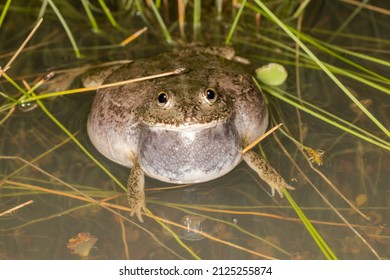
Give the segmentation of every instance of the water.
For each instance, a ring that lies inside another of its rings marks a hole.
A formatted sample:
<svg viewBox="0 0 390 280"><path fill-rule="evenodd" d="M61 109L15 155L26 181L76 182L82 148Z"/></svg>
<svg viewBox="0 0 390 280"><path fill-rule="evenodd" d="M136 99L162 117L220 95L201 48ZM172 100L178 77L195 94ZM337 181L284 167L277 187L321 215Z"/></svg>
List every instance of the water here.
<svg viewBox="0 0 390 280"><path fill-rule="evenodd" d="M324 257L286 199L270 196L270 189L243 163L226 176L213 181L195 185L177 187L146 178L148 209L166 222L163 226L155 219L144 215L145 223L141 224L117 206L127 207L125 193L40 109L24 110L18 109L0 126L0 176L6 180L0 187L0 213L30 200L32 204L0 217L0 259L80 259L78 255L70 254L67 246L68 240L83 232L88 232L99 240L92 246L88 259L169 259L194 258L172 236L172 230L200 257L206 259L245 259L270 258L293 259L323 259ZM299 140L299 128L305 145L325 152L322 165L317 168L324 176L311 169L294 144L279 132L277 136L293 160L289 159L273 136L262 141L262 147L269 161L296 190L289 192L337 256L342 259L375 259L373 252L335 213L313 188L308 179L382 258L390 258L389 239L389 152L350 135L305 113L301 113L301 124L294 108L268 95L272 114ZM103 17L99 17L99 24L108 31L100 36L92 33L88 25L72 13L67 16L84 58L77 61L62 27L55 17L47 17L29 46L41 45L20 55L7 73L14 78L34 75L41 77L48 73L48 69L77 67L99 60L132 59L149 56L167 49L152 14L145 14L151 22L150 31L123 49L111 46L145 25L139 16L130 16L116 15L122 25L131 24L126 34L111 27ZM44 106L120 181L125 185L129 170L111 162L95 151L86 134L85 123L93 96L92 92L47 99ZM370 121L349 108L351 102L322 72L301 67L302 98L370 131L379 131ZM335 38L333 44L347 45L388 61L387 44L388 28L382 15L366 11L346 28L345 33L364 35L383 39L380 44L353 38L349 40ZM251 60L250 70L271 61L284 60L295 61L281 49L275 51L275 46L268 51L255 46L270 46L257 36L249 10L241 25L233 40L239 54ZM32 8L25 10L27 17L17 10L13 10L0 30L1 38L0 65L4 66L10 57L3 55L18 47L33 23L37 12ZM350 79L340 76L341 81L360 99L369 99L369 110L389 128L389 104L387 95ZM344 18L351 13L352 7L338 9L328 2L315 19L308 18L304 24L314 36L327 39L328 35L320 33L316 28L336 30ZM202 36L216 42L222 40L228 31L225 26L231 22L230 11L226 11L225 22L218 24L211 18L203 18L203 24L212 26L203 30ZM372 219L367 221L358 214L328 185L329 180L342 194ZM286 64L291 75L283 89L290 93L296 93L295 68ZM278 34L267 33L266 27L271 25L262 18L262 35L293 45L290 40ZM386 76L387 67L352 58L377 73ZM81 200L86 195L97 200L108 199L106 208ZM0 90L17 98L17 92L2 79ZM17 23L27 29L18 35L13 34L11 23ZM334 58L321 54L320 58L329 63L336 63ZM170 14L165 17L167 23L172 23L176 15ZM26 77L27 81L33 85L33 78ZM81 86L77 80L71 87Z"/></svg>

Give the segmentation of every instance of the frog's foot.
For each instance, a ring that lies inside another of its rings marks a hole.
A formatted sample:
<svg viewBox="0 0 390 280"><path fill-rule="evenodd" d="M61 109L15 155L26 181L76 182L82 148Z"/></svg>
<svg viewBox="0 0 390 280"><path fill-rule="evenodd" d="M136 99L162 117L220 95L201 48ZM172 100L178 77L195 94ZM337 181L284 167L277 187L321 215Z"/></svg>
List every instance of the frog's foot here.
<svg viewBox="0 0 390 280"><path fill-rule="evenodd" d="M284 186L287 189L294 190L295 188L287 184L284 179L280 176L274 168L258 154L252 151L247 151L243 156L244 159L248 166L254 170L258 174L260 178L264 181L270 186L272 191L272 195L274 196L275 190L279 193L280 197L283 197L283 192L282 190Z"/></svg>
<svg viewBox="0 0 390 280"><path fill-rule="evenodd" d="M141 215L141 210L146 211L145 195L144 190L144 173L139 164L135 161L132 168L129 176L127 185L128 189L127 195L130 209L130 214L132 217L135 213L140 222L143 222L142 213Z"/></svg>

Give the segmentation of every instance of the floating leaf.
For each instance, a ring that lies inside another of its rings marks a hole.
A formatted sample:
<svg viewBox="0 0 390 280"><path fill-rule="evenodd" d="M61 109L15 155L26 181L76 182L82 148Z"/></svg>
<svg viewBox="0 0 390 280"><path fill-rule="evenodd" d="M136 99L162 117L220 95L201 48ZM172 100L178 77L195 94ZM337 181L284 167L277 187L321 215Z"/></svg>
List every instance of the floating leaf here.
<svg viewBox="0 0 390 280"><path fill-rule="evenodd" d="M276 63L270 63L268 64L263 66L256 69L256 75L258 79L262 82L267 85L276 86L283 84L286 80L288 75L286 70L284 66L280 64Z"/></svg>

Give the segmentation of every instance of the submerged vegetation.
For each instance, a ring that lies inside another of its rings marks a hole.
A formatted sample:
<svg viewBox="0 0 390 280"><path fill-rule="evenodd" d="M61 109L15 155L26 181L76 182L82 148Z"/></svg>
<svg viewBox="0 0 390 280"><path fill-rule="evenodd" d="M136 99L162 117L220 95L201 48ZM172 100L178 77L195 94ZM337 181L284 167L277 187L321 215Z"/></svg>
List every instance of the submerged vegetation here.
<svg viewBox="0 0 390 280"><path fill-rule="evenodd" d="M301 0L277 1L273 0L157 1L146 0L16 1L8 0L0 6L0 232L0 258L71 258L66 249L66 242L71 239L72 251L85 258L192 258L196 259L249 258L281 259L304 258L381 259L390 257L389 234L390 197L388 190L390 138L389 100L390 86L389 21L390 7L381 1L357 1L351 0L319 1ZM283 125L261 143L260 150L296 189L291 193L284 191L288 200L272 199L262 191L262 184L245 168L237 168L229 178L191 186L176 186L161 184L153 180L147 181L148 203L151 207L145 214L145 225L129 217L125 197L125 170L108 162L94 151L85 136L85 122L92 96L97 87L82 88L77 77L87 70L109 63L144 57L178 46L193 43L216 44L233 44L239 56L251 61L248 72L268 63L277 63L285 66L289 75L285 84L274 86L257 83L265 93L271 113L271 126ZM93 250L96 241L100 250Z"/></svg>

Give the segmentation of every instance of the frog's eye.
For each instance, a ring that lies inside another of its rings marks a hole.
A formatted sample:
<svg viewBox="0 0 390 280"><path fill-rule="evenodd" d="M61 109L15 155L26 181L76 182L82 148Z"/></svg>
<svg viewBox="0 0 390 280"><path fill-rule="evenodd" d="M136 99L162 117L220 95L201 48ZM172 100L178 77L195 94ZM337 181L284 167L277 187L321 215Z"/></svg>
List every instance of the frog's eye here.
<svg viewBox="0 0 390 280"><path fill-rule="evenodd" d="M203 94L204 99L208 102L207 103L211 104L215 103L215 102L217 99L218 95L215 90L211 88L207 88Z"/></svg>
<svg viewBox="0 0 390 280"><path fill-rule="evenodd" d="M163 107L167 105L169 100L169 95L165 92L160 92L157 96L157 104L161 107Z"/></svg>

